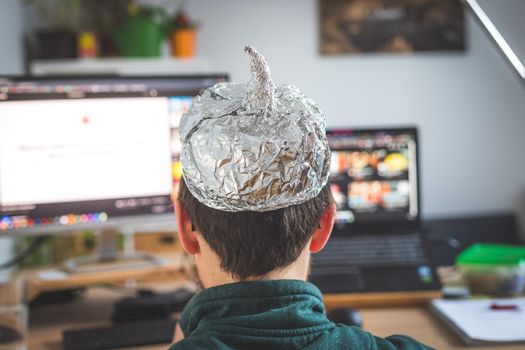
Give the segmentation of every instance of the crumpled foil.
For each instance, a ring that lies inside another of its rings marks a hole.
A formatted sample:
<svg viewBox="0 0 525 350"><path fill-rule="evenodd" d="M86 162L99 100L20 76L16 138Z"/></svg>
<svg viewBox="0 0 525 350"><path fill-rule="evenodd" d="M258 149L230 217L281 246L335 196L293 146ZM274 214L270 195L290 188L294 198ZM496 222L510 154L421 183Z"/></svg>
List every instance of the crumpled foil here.
<svg viewBox="0 0 525 350"><path fill-rule="evenodd" d="M250 46L244 50L250 55L252 78L249 83L218 83L195 98L192 108L182 116L179 129L182 145L181 159L184 179L189 190L200 202L209 207L229 212L248 211L268 211L303 203L316 196L327 183L330 165L330 152L325 132L325 118L315 102L301 93L296 87L289 85L275 87L271 79L269 68L263 56Z"/></svg>

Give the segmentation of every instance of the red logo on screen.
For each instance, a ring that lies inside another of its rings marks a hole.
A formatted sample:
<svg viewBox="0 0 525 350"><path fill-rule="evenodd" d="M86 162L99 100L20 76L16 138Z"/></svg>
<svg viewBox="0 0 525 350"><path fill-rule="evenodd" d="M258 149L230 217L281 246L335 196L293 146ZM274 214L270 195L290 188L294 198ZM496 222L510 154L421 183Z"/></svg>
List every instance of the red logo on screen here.
<svg viewBox="0 0 525 350"><path fill-rule="evenodd" d="M84 116L82 119L82 123L85 125L89 124L89 122L90 120L88 116Z"/></svg>

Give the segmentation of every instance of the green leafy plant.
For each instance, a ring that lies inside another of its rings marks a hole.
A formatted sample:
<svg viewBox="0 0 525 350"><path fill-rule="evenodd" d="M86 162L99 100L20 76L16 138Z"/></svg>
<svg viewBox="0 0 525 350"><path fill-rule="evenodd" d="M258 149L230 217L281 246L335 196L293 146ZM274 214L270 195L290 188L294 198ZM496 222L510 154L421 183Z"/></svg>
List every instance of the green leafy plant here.
<svg viewBox="0 0 525 350"><path fill-rule="evenodd" d="M188 15L186 10L185 10L187 2L186 0L183 0L173 16L170 22L170 30L187 29L195 29L198 27L197 23L192 20Z"/></svg>
<svg viewBox="0 0 525 350"><path fill-rule="evenodd" d="M83 0L83 7L88 18L87 19L88 24L93 30L101 32L110 32L115 30L115 28L121 27L128 17L130 4L134 1L131 0Z"/></svg>
<svg viewBox="0 0 525 350"><path fill-rule="evenodd" d="M80 30L86 23L86 18L83 5L85 0L22 0L22 3L26 6L33 8L38 18L37 27L49 29L65 29L75 32Z"/></svg>

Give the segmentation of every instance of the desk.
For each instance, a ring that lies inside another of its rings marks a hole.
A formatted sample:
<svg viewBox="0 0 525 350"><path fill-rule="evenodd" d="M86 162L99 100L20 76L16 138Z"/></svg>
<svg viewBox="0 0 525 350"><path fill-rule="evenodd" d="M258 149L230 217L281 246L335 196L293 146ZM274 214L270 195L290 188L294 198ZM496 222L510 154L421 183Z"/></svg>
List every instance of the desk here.
<svg viewBox="0 0 525 350"><path fill-rule="evenodd" d="M109 324L113 303L124 295L119 292L98 287L91 287L85 298L67 303L35 307L30 310L30 317L29 340L28 348L32 350L61 350L61 336L62 330L75 327L82 328ZM451 350L456 349L487 350L487 347L479 347L465 348L455 336L447 329L424 307L416 307L396 308L390 307L386 308L362 309L360 310L363 317L365 330L382 337L394 334L406 334L424 343L441 350ZM491 350L522 350L524 345L491 347ZM162 345L134 348L138 350L167 350L168 344ZM162 289L175 289L177 284L163 284Z"/></svg>

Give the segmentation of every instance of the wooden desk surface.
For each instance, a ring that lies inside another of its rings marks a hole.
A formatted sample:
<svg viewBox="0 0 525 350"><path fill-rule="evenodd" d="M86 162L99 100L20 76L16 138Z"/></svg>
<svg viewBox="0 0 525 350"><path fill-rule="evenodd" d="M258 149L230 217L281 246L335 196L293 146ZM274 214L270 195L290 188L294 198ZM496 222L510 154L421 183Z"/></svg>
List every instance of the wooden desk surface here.
<svg viewBox="0 0 525 350"><path fill-rule="evenodd" d="M61 350L61 334L64 329L83 328L109 324L113 303L123 296L122 292L95 287L88 290L86 298L61 304L50 305L35 307L30 310L29 349L34 350ZM437 349L473 349L489 349L485 347L465 348L455 336L447 329L424 307L414 307L396 308L391 307L387 308L363 309L359 310L363 317L365 330L382 337L394 334L405 334ZM491 347L490 350L524 350L523 344L522 345L508 346ZM144 350L167 349L168 344L154 346L134 348ZM163 284L162 289L175 289L177 284Z"/></svg>

